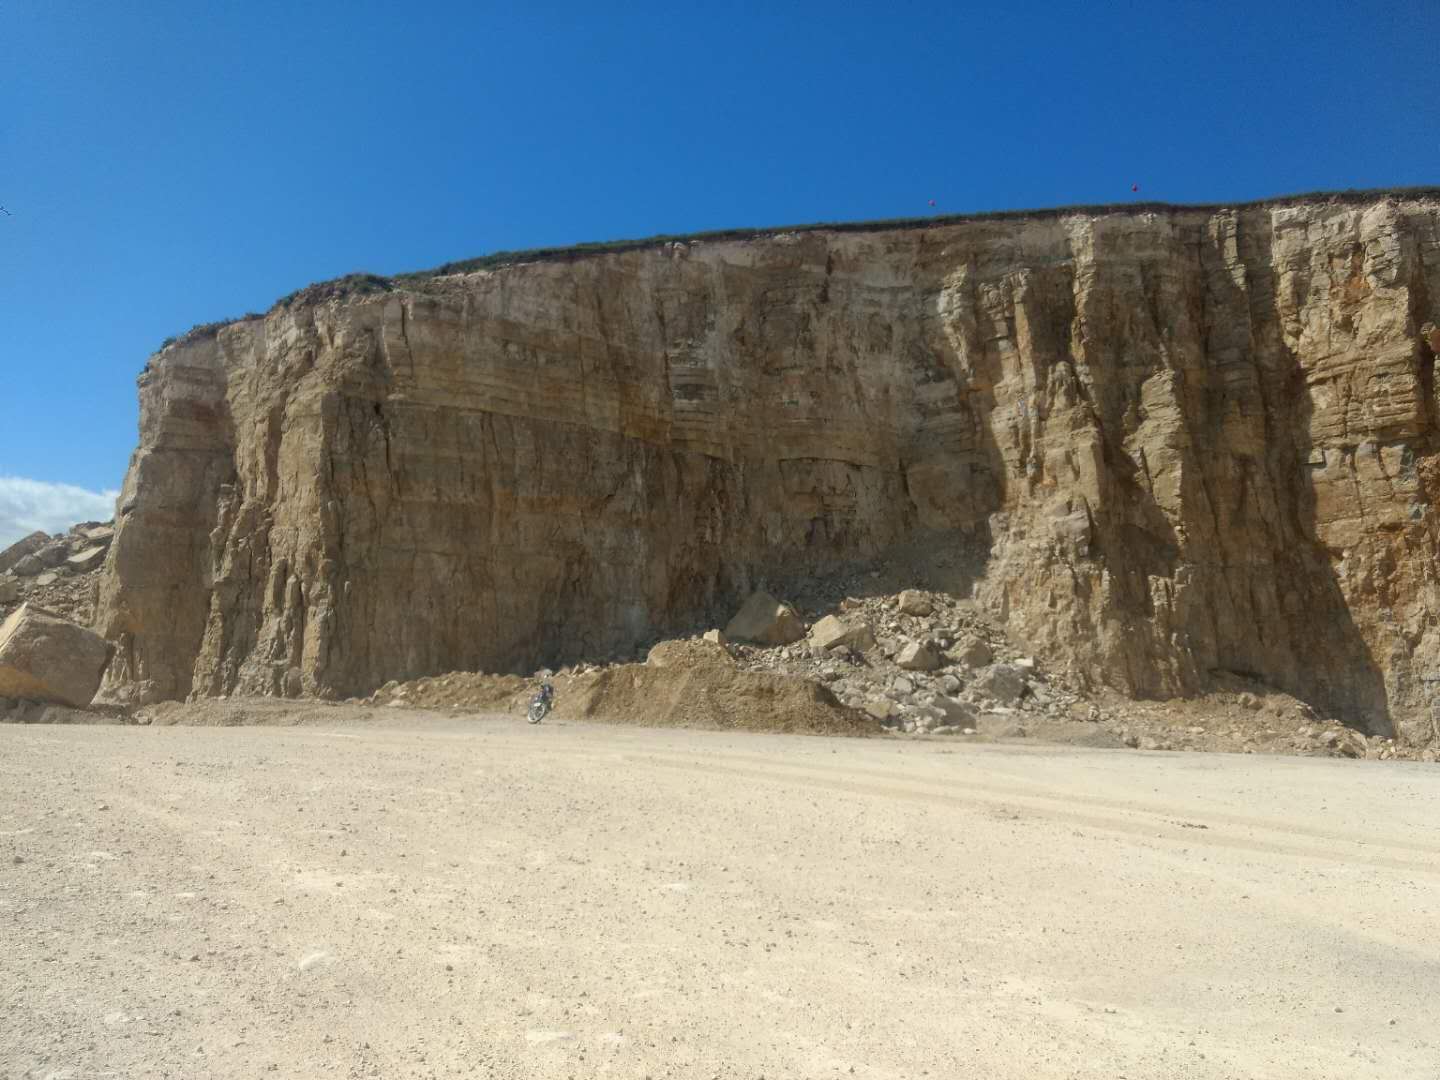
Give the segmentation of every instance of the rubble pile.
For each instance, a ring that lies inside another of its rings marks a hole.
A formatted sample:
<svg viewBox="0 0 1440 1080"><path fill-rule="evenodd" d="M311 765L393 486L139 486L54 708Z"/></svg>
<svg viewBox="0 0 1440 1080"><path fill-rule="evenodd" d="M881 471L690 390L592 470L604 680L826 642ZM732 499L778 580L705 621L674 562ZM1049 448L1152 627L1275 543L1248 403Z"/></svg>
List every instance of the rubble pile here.
<svg viewBox="0 0 1440 1080"><path fill-rule="evenodd" d="M1403 745L1390 738L1365 735L1317 712L1310 704L1255 681L1216 675L1213 691L1194 698L1167 702L1133 701L1106 690L1091 688L1068 672L1047 671L1035 657L1023 653L973 601L938 592L910 589L888 595L844 596L831 606L777 605L800 617L813 617L805 638L779 647L720 636L743 669L808 677L824 684L846 705L865 710L894 734L957 736L989 740L1032 739L1092 746L1157 750L1287 753L1358 758L1437 760L1437 749Z"/></svg>
<svg viewBox="0 0 1440 1080"><path fill-rule="evenodd" d="M991 616L971 600L928 589L866 594L887 584L865 576L813 583L788 603L762 590L748 598L725 627L657 643L630 661L576 664L527 677L460 672L385 685L364 701L371 705L521 714L540 681L551 680L557 689L555 717L717 728L948 738L989 742L1024 741L1152 751L1208 751L1436 761L1437 751L1355 731L1294 697L1253 680L1216 675L1212 691L1192 699L1138 702L1086 684L1070 671L1053 671L1015 645Z"/></svg>
<svg viewBox="0 0 1440 1080"><path fill-rule="evenodd" d="M1081 719L1088 719L1089 706L1043 677L1033 659L1015 654L1001 634L975 613L974 604L939 594L908 590L893 596L842 599L837 610L816 620L803 640L782 647L764 647L736 640L732 646L739 664L747 669L803 675L824 683L845 703L866 710L888 728L907 734L976 734L980 715L1009 716L1039 712L1061 714L1081 703Z"/></svg>
<svg viewBox="0 0 1440 1080"><path fill-rule="evenodd" d="M464 673L387 684L368 699L369 703L394 707L477 709L521 715L541 680L551 680L556 688L555 719L585 719L652 726L841 735L870 735L882 732L872 715L843 705L828 688L811 679L780 673L751 670L740 666L724 645L713 640L693 639L661 642L652 649L643 663L584 665L537 673L533 679Z"/></svg>
<svg viewBox="0 0 1440 1080"><path fill-rule="evenodd" d="M90 626L94 621L100 572L115 534L113 522L87 522L76 525L63 535L51 536L43 532L36 532L0 551L0 619L4 619L25 603L34 604L82 626Z"/></svg>
<svg viewBox="0 0 1440 1080"><path fill-rule="evenodd" d="M540 680L551 679L558 690L556 717L713 728L1041 742L1145 750L1198 750L1436 761L1440 756L1440 722L1428 744L1363 734L1261 681L1214 673L1208 693L1169 701L1136 701L1094 684L1071 664L1054 670L1009 638L996 615L975 600L938 589L902 587L924 577L906 562L867 572L812 579L795 588L758 589L743 601L723 629L694 626L694 635L650 642L636 654L524 676L458 672L381 686L363 704L521 714ZM87 522L55 537L37 532L0 552L0 622L31 610L30 623L68 634L78 657L93 636L79 629L93 622L99 573L115 533L112 523ZM0 718L14 720L87 718L83 703L99 662L86 653L81 664L68 654L45 659L52 673L40 679L37 663L13 664ZM79 687L60 690L64 678Z"/></svg>

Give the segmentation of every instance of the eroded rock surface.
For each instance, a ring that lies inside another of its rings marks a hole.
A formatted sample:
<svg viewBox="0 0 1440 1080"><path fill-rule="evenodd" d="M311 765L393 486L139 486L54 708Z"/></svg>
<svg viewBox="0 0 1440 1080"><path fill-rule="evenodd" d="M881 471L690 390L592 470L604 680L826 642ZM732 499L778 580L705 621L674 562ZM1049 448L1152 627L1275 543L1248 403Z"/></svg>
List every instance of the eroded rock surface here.
<svg viewBox="0 0 1440 1080"><path fill-rule="evenodd" d="M720 625L757 587L882 560L898 549L935 556L929 587L972 596L1053 668L1142 697L1193 693L1227 672L1254 676L1376 731L1425 722L1440 671L1435 360L1440 343L1440 202L1430 197L1381 196L1218 209L1125 210L663 245L426 280L371 294L295 303L157 353L141 378L141 441L128 477L98 615L118 650L108 688L116 695L363 693L386 681L452 670L528 671L541 664L618 655L693 624Z"/></svg>

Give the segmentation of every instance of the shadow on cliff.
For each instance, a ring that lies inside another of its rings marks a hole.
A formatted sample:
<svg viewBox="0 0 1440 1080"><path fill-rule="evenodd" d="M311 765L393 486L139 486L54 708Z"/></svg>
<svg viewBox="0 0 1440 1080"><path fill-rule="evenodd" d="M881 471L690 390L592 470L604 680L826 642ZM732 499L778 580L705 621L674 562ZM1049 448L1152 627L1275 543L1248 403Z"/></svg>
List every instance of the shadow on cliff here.
<svg viewBox="0 0 1440 1080"><path fill-rule="evenodd" d="M1262 670L1255 673L1359 729L1384 736L1395 734L1383 673L1352 614L1330 553L1320 539L1316 479L1318 471L1334 464L1335 450L1316 447L1312 433L1316 403L1299 356L1287 343L1280 318L1270 216L1262 211L1251 211L1240 218L1242 254L1251 282L1250 304L1254 354L1262 370L1262 394L1265 402L1267 462L1284 532L1274 556L1279 579L1287 589L1280 614L1294 666L1284 672ZM1265 280L1268 288L1257 292L1254 281Z"/></svg>
<svg viewBox="0 0 1440 1080"><path fill-rule="evenodd" d="M1178 324L1164 306L1190 296L1180 281L1139 272L1151 319L1106 326L1106 303L1133 286L1121 262L1115 282L1092 278L1097 312L1080 317L1071 266L1036 266L994 281L959 273L940 287L938 331L923 342L930 359L912 362L919 422L901 459L913 516L910 538L887 554L892 572L877 580L878 591L890 591L901 568L914 583L969 597L980 589L1026 646L1076 660L1079 671L1137 697L1218 690L1235 675L1273 685L1375 734L1394 731L1382 674L1350 610L1331 559L1319 538L1311 463L1313 402L1298 356L1286 344L1278 310L1269 219L1263 214L1246 220L1240 239L1248 281L1213 272L1202 279L1197 300L1205 369L1191 388L1181 365L1134 366L1134 353L1159 355ZM1191 528L1180 534L1159 501L1144 450L1127 445L1149 379L1171 378L1182 425L1193 437L1160 448L1180 451L1186 484L1177 507ZM1078 322L1108 336L1091 340L1082 377L1072 337ZM1081 459L1093 453L1094 480L1086 481ZM1231 383L1247 367L1257 383ZM1075 476L1049 476L1067 463Z"/></svg>

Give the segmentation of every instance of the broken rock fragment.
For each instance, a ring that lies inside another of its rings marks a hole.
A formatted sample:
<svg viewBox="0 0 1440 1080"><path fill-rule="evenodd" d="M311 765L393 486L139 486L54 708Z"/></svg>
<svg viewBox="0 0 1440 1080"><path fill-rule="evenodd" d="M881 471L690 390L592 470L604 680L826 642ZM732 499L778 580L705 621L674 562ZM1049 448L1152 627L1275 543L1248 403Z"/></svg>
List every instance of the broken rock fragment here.
<svg viewBox="0 0 1440 1080"><path fill-rule="evenodd" d="M74 571L78 573L85 573L97 569L103 564L107 550L107 546L97 545L85 549L69 557L65 563Z"/></svg>
<svg viewBox="0 0 1440 1080"><path fill-rule="evenodd" d="M990 664L993 658L993 652L989 645L982 639L973 635L967 635L951 650L951 654L956 662L969 668L979 668Z"/></svg>
<svg viewBox="0 0 1440 1080"><path fill-rule="evenodd" d="M895 657L896 664L903 669L918 671L929 671L940 667L940 660L934 651L926 644L913 642L904 646Z"/></svg>
<svg viewBox="0 0 1440 1080"><path fill-rule="evenodd" d="M843 646L855 652L863 652L874 646L875 640L869 626L862 623L852 624L833 615L829 615L821 619L810 629L809 638L812 645L823 650L828 650Z"/></svg>
<svg viewBox="0 0 1440 1080"><path fill-rule="evenodd" d="M900 595L898 601L899 610L904 614L923 617L933 613L933 605L929 598L919 591L913 590L905 590Z"/></svg>
<svg viewBox="0 0 1440 1080"><path fill-rule="evenodd" d="M752 593L725 628L724 633L728 639L751 642L769 646L788 645L805 637L805 626L790 606L782 603L766 592Z"/></svg>
<svg viewBox="0 0 1440 1080"><path fill-rule="evenodd" d="M1020 669L1013 665L1001 663L992 665L980 673L974 683L975 690L1003 706L1013 705L1022 697L1026 689L1026 679Z"/></svg>
<svg viewBox="0 0 1440 1080"><path fill-rule="evenodd" d="M874 698L864 701L863 710L883 724L892 720L897 714L896 706L890 701L884 698Z"/></svg>
<svg viewBox="0 0 1440 1080"><path fill-rule="evenodd" d="M42 701L82 708L89 705L96 693L112 652L111 646L101 637L44 609L25 603L0 625L0 696Z"/></svg>
<svg viewBox="0 0 1440 1080"><path fill-rule="evenodd" d="M21 560L37 552L50 542L50 537L42 531L37 531L4 549L0 554L0 574L15 567Z"/></svg>
<svg viewBox="0 0 1440 1080"><path fill-rule="evenodd" d="M30 553L23 556L14 563L11 571L16 575L22 577L33 577L44 572L46 566L35 553Z"/></svg>

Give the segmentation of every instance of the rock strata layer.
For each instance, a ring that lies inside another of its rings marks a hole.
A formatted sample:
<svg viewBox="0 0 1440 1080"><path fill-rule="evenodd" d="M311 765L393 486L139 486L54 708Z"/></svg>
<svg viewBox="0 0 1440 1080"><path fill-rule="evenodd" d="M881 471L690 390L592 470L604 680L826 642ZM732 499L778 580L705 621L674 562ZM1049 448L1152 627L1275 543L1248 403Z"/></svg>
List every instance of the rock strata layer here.
<svg viewBox="0 0 1440 1080"><path fill-rule="evenodd" d="M1211 209L1151 209L969 220L918 227L785 233L539 261L290 304L163 349L141 376L141 441L127 479L97 617L118 648L107 690L143 700L229 693L354 695L389 681L452 670L512 671L627 652L676 629L723 624L751 591L893 557L919 559L919 584L972 595L1053 668L1139 696L1186 695L1231 672L1256 677L1374 731L1425 727L1440 675L1435 355L1440 346L1440 201L1430 196L1373 196Z"/></svg>

